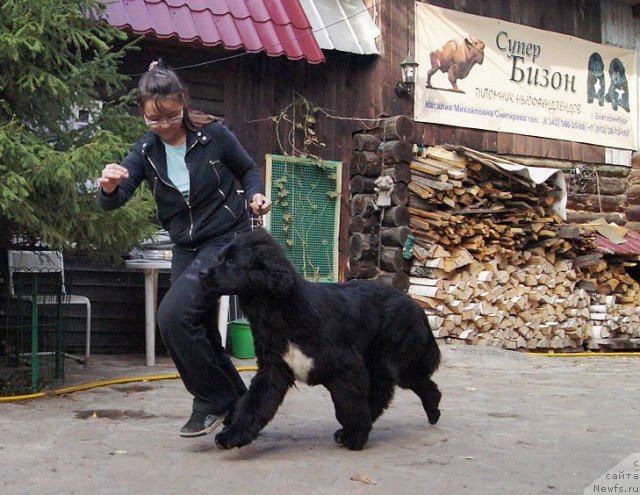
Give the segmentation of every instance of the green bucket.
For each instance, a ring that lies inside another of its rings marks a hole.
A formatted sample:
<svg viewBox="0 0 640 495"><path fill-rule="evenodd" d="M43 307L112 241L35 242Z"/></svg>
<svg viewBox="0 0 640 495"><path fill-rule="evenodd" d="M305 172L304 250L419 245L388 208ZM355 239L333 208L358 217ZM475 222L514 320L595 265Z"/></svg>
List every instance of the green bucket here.
<svg viewBox="0 0 640 495"><path fill-rule="evenodd" d="M230 326L231 330L231 342L233 354L236 358L243 359L250 359L255 357L254 341L249 322L245 319L239 319L231 322Z"/></svg>

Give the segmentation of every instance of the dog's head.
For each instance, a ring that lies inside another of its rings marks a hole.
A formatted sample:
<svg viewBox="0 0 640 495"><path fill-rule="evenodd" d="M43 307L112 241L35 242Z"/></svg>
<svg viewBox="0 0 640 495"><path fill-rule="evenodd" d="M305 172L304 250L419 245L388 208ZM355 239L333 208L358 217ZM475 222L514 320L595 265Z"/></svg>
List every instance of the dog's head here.
<svg viewBox="0 0 640 495"><path fill-rule="evenodd" d="M200 273L201 283L209 290L218 295L229 294L248 295L255 294L284 295L295 286L296 272L273 237L263 229L257 229L253 231L240 234L221 250L217 262L209 267L203 269Z"/></svg>

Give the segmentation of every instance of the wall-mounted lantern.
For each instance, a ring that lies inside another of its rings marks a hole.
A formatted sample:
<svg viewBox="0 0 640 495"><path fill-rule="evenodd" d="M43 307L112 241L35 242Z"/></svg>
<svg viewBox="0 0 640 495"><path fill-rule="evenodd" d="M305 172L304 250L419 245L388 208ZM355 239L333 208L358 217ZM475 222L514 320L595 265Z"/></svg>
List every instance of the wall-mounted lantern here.
<svg viewBox="0 0 640 495"><path fill-rule="evenodd" d="M397 82L394 88L395 94L399 97L403 97L411 95L411 91L416 81L418 63L415 60L410 51L407 57L400 65L401 69L401 80Z"/></svg>

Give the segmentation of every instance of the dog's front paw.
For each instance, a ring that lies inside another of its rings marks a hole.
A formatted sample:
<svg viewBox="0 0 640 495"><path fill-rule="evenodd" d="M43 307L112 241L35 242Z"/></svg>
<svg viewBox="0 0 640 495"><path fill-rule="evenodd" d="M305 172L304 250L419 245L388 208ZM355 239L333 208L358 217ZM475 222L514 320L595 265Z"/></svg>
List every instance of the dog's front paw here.
<svg viewBox="0 0 640 495"><path fill-rule="evenodd" d="M227 435L227 430L225 427L220 433L215 436L215 441L217 448L221 450L225 450L233 448L235 446L231 442L228 433Z"/></svg>
<svg viewBox="0 0 640 495"><path fill-rule="evenodd" d="M334 432L334 441L340 445L343 445L351 450L362 450L368 439L368 434L365 432L354 433L350 435L345 433L344 429L339 429Z"/></svg>
<svg viewBox="0 0 640 495"><path fill-rule="evenodd" d="M250 435L250 434L234 432L231 427L225 427L220 433L215 436L215 442L217 447L222 450L227 450L236 447L241 447L250 443L254 440L255 436Z"/></svg>

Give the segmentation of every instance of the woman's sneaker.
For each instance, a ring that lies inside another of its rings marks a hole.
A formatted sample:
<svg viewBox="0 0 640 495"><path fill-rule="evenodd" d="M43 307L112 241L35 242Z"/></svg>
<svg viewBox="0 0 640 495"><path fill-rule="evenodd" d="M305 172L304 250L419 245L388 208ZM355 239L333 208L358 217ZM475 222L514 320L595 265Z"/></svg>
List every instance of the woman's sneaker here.
<svg viewBox="0 0 640 495"><path fill-rule="evenodd" d="M204 412L194 411L185 425L180 429L180 437L196 437L205 435L211 433L221 425L228 413L224 413L220 415Z"/></svg>

